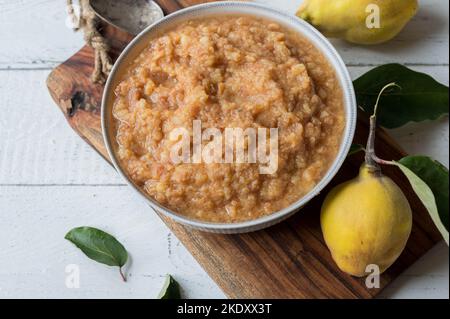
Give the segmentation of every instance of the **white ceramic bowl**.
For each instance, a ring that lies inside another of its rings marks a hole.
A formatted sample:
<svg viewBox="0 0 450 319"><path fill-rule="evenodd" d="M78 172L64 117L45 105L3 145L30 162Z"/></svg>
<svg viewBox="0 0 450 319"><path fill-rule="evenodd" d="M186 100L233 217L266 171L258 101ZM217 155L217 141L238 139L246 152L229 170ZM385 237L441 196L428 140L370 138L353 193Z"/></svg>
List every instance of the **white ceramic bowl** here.
<svg viewBox="0 0 450 319"><path fill-rule="evenodd" d="M129 185L158 212L180 223L200 230L219 233L241 233L259 230L276 224L296 213L299 209L317 195L330 182L342 165L348 153L355 131L357 107L352 81L345 65L341 58L329 41L313 27L299 18L259 4L234 1L224 1L203 4L187 8L176 12L148 27L135 38L124 50L115 64L105 87L102 103L102 127L105 143L110 157L116 169ZM140 188L136 186L119 164L115 152L116 147L112 117L112 108L115 86L119 83L118 74L122 73L127 65L145 48L150 38L163 33L175 24L194 18L221 15L250 15L265 18L276 22L290 29L298 32L314 44L327 58L335 69L343 92L346 120L345 130L338 155L326 174L318 184L306 195L290 206L282 210L255 220L237 223L211 223L190 219L163 206L151 198Z"/></svg>

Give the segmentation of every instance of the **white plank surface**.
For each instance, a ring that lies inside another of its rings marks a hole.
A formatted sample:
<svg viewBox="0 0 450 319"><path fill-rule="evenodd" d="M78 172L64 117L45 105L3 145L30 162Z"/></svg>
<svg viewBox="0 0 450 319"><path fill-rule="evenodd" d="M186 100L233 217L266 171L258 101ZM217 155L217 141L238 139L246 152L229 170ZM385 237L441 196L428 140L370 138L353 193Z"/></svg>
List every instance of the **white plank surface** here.
<svg viewBox="0 0 450 319"><path fill-rule="evenodd" d="M164 273L173 273L182 285L188 298L222 298L223 294L178 241L144 203L134 197L108 164L71 130L47 93L45 80L51 68L71 55L82 45L81 37L65 27L64 0L0 0L0 160L0 286L0 298L28 297L59 298L150 298L156 295L163 281ZM449 84L448 65L448 2L440 0L421 1L422 8L419 14L399 37L389 44L376 47L354 47L339 41L333 41L348 65L354 78L376 65L387 62L405 63L420 71L429 73L445 84ZM449 298L448 282L449 276L448 247L440 244L406 272L382 295L386 298ZM70 228L80 225L97 226L113 233L125 244L132 256L129 283L123 284L114 270L91 262L62 238ZM448 118L432 123L412 124L391 133L409 153L430 155L448 166ZM81 275L81 288L68 290L65 285L65 267L69 264L79 264ZM302 0L264 0L269 4L292 13Z"/></svg>
<svg viewBox="0 0 450 319"><path fill-rule="evenodd" d="M66 21L64 1L58 0L0 0L0 30L4 47L0 51L0 67L7 68L40 68L54 66L63 61L81 46L81 35L74 35L71 30L66 27ZM359 47L347 44L341 41L333 41L339 50L347 64L354 65L371 65L390 62L396 62L416 65L417 64L448 64L448 33L449 23L448 18L449 2L444 0L426 0L421 2L421 10L415 18L399 36L390 43L374 47ZM295 12L302 0L259 0L270 5L288 12ZM10 46L5 44L15 44Z"/></svg>
<svg viewBox="0 0 450 319"><path fill-rule="evenodd" d="M1 186L0 191L0 226L1 258L2 266L0 270L0 297L91 298L153 298L157 295L167 273L173 274L183 287L185 296L195 298L222 297L222 293L179 242L168 230L146 204L137 199L126 187L109 186L58 186L40 187L18 186ZM122 282L116 269L92 262L63 238L68 229L81 225L88 225L100 228L115 235L124 245L130 253L132 262L128 274L128 283ZM65 285L65 267L70 264L77 264L80 268L80 289L68 289Z"/></svg>
<svg viewBox="0 0 450 319"><path fill-rule="evenodd" d="M66 27L66 14L65 5L66 1L62 0L0 0L0 34L2 42L2 46L0 52L0 67L5 68L34 68L38 69L52 67L67 59L67 57L81 48L82 44L82 34L73 34L72 30Z"/></svg>

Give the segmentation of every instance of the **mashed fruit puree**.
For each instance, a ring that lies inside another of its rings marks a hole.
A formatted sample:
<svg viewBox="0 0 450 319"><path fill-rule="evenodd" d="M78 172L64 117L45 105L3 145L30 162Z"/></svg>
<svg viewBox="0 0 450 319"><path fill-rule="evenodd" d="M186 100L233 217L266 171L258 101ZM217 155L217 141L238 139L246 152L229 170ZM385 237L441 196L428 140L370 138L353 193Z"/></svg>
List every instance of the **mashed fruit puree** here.
<svg viewBox="0 0 450 319"><path fill-rule="evenodd" d="M219 18L209 18L192 20L179 25L162 35L149 41L148 46L131 64L116 88L113 112L117 134L117 155L121 165L134 182L159 203L184 216L205 221L229 223L250 220L273 213L287 207L309 192L323 177L334 161L341 143L345 121L342 91L334 70L322 53L305 38L273 22L250 16L230 16ZM192 132L193 120L201 120L203 128L278 128L278 169L275 174L261 175L258 163L205 164L184 163L174 164L170 158L170 150L177 141L170 138L170 132L182 126Z"/></svg>

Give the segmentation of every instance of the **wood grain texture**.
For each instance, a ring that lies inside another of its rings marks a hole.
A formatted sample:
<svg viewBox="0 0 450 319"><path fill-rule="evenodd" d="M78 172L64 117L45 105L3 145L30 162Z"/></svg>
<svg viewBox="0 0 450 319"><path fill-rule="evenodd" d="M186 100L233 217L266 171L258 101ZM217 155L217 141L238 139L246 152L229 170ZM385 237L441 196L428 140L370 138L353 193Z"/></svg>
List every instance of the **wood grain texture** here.
<svg viewBox="0 0 450 319"><path fill-rule="evenodd" d="M339 271L333 262L321 235L318 215L323 195L317 197L293 217L279 225L255 233L240 235L221 235L204 233L192 230L163 218L168 226L229 297L234 298L370 298L375 296L404 270L438 242L440 238L426 212L399 171L392 168L386 168L385 173L397 181L409 198L414 214L414 225L412 234L407 247L398 261L382 276L380 289L367 289L363 280L348 276ZM99 116L102 87L91 83L89 78L92 68L92 50L86 47L53 71L50 75L47 83L52 97L59 106L74 130L107 159L107 155L102 139ZM400 159L405 154L383 130L379 130L377 148L381 157L393 159ZM355 176L363 159L359 155L348 160L332 183L322 194L326 194L330 187ZM104 32L111 39L116 55L130 39L128 35L107 27ZM356 142L364 143L368 130L368 121L363 115L359 117ZM162 6L168 12L198 1L161 1Z"/></svg>

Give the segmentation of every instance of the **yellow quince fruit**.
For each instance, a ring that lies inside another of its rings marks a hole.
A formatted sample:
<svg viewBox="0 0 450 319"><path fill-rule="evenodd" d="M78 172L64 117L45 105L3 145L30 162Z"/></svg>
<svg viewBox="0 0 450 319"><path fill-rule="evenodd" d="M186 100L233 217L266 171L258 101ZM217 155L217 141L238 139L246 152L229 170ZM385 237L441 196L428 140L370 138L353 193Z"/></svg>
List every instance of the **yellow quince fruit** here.
<svg viewBox="0 0 450 319"><path fill-rule="evenodd" d="M395 37L418 11L418 0L305 0L297 13L297 16L307 21L314 26L325 35L329 37L341 38L353 43L362 44L377 44L385 42Z"/></svg>
<svg viewBox="0 0 450 319"><path fill-rule="evenodd" d="M335 262L341 270L353 276L362 277L368 275L367 270L368 265L377 265L381 274L392 265L404 249L412 229L412 214L410 206L405 196L399 187L388 177L383 175L380 170L363 164L358 177L334 188L327 196L321 211L321 225L324 238Z"/></svg>

